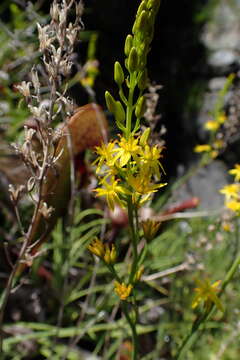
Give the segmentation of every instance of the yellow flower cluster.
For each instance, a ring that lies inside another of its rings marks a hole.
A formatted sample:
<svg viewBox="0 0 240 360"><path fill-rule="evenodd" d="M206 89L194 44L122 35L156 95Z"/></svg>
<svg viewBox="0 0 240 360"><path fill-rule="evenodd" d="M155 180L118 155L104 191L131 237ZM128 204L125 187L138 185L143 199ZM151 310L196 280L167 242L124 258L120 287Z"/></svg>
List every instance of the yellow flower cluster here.
<svg viewBox="0 0 240 360"><path fill-rule="evenodd" d="M229 171L230 174L235 176L234 183L230 184L224 186L220 191L224 196L225 194L225 206L229 209L238 214L240 214L240 164L236 164L234 168Z"/></svg>
<svg viewBox="0 0 240 360"><path fill-rule="evenodd" d="M196 293L192 303L192 308L196 308L201 302L203 302L206 309L206 310L210 310L211 307L214 303L218 309L223 312L224 310L221 302L216 293L218 292L218 287L221 281L217 281L212 284L211 285L208 279L203 279L205 280L196 280L198 286L194 289Z"/></svg>
<svg viewBox="0 0 240 360"><path fill-rule="evenodd" d="M224 146L224 142L221 140L215 140L211 145L209 144L196 145L194 149L195 152L198 153L204 153L208 154L210 158L214 159L218 156L219 152L223 147Z"/></svg>
<svg viewBox="0 0 240 360"><path fill-rule="evenodd" d="M225 114L226 113L220 113L217 117L216 119L207 121L204 126L206 130L213 132L216 132L220 127L226 120L227 118Z"/></svg>
<svg viewBox="0 0 240 360"><path fill-rule="evenodd" d="M215 139L214 141L211 141L211 144L207 144L197 145L195 146L194 151L197 153L206 153L209 157L213 159L217 157L219 153L219 150L223 148L224 144L224 142L223 141L216 138L216 133L224 122L227 120L226 114L222 112L218 114L218 115L215 120L210 120L205 123L204 128L212 133Z"/></svg>
<svg viewBox="0 0 240 360"><path fill-rule="evenodd" d="M98 156L94 163L98 165L96 171L98 175L103 177L100 181L101 187L94 190L98 196L105 196L110 209L113 210L116 204L124 207L126 204L126 196L132 196L133 203L139 205L148 200L152 193L156 192L160 188L166 185L165 183L154 184L155 179L160 180L163 168L160 162L162 148L156 145L150 146L147 141L146 132L137 137L131 136L128 140L120 135L119 140L112 141L107 144L103 144L95 149Z"/></svg>
<svg viewBox="0 0 240 360"><path fill-rule="evenodd" d="M129 284L130 285L123 284L125 283L120 283L117 281L115 281L115 290L116 294L120 297L121 300L126 300L128 298L131 293L133 286Z"/></svg>
<svg viewBox="0 0 240 360"><path fill-rule="evenodd" d="M105 263L110 264L114 264L116 261L116 250L114 244L111 245L111 248L109 244L102 244L104 243L100 240L96 238L95 238L88 247L88 250L95 255L102 259Z"/></svg>

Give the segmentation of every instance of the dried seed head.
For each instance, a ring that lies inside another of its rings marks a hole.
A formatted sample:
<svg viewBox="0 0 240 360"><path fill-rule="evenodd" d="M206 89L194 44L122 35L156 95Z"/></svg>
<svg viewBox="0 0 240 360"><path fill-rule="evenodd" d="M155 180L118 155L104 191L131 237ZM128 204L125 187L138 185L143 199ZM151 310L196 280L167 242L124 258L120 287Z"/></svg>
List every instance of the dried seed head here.
<svg viewBox="0 0 240 360"><path fill-rule="evenodd" d="M29 104L28 107L30 111L33 115L33 116L39 120L41 120L42 119L44 114L43 107L41 105L37 107L35 106L33 106Z"/></svg>
<svg viewBox="0 0 240 360"><path fill-rule="evenodd" d="M59 69L62 75L66 77L71 73L71 71L73 63L70 61L67 60L69 59L65 59L61 61L60 62Z"/></svg>
<svg viewBox="0 0 240 360"><path fill-rule="evenodd" d="M27 142L31 142L33 136L36 132L37 131L32 128L30 128L26 126L24 126L25 136L25 141Z"/></svg>
<svg viewBox="0 0 240 360"><path fill-rule="evenodd" d="M52 5L50 9L50 13L51 17L54 22L58 22L59 14L59 7L57 3L58 2L54 0Z"/></svg>
<svg viewBox="0 0 240 360"><path fill-rule="evenodd" d="M24 97L29 97L30 95L30 90L31 82L28 82L24 81L20 84L15 86Z"/></svg>
<svg viewBox="0 0 240 360"><path fill-rule="evenodd" d="M38 73L35 69L36 68L32 68L31 73L31 77L34 89L35 89L36 93L38 93L40 89L40 84L39 80Z"/></svg>
<svg viewBox="0 0 240 360"><path fill-rule="evenodd" d="M43 202L39 210L39 211L43 216L45 219L49 219L51 215L54 210L54 209L51 205L49 208L46 202Z"/></svg>
<svg viewBox="0 0 240 360"><path fill-rule="evenodd" d="M34 188L36 183L36 179L34 177L30 177L28 180L27 185L27 190L28 192L32 192Z"/></svg>
<svg viewBox="0 0 240 360"><path fill-rule="evenodd" d="M13 203L16 205L18 201L21 194L25 188L23 185L17 186L15 189L14 186L11 184L9 184L9 190L8 188L10 195L10 197Z"/></svg>
<svg viewBox="0 0 240 360"><path fill-rule="evenodd" d="M84 6L82 2L83 1L78 1L80 2L75 2L76 12L76 16L77 18L82 16L84 10Z"/></svg>
<svg viewBox="0 0 240 360"><path fill-rule="evenodd" d="M66 36L71 46L73 46L76 40L79 29L79 27L74 27L72 23L71 22L66 30Z"/></svg>
<svg viewBox="0 0 240 360"><path fill-rule="evenodd" d="M54 38L55 37L50 37L48 33L49 29L49 25L47 25L43 27L38 23L37 24L38 31L39 43L40 43L39 47L40 51L44 51L49 48L50 44L53 42Z"/></svg>

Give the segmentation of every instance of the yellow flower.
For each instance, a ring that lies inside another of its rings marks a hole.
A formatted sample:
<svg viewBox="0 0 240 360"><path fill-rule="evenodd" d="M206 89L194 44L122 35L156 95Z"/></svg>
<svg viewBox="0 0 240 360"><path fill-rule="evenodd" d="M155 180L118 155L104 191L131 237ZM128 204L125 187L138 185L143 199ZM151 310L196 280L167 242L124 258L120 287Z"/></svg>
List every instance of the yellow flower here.
<svg viewBox="0 0 240 360"><path fill-rule="evenodd" d="M223 312L224 310L222 304L220 300L216 294L218 290L219 289L217 289L221 281L217 281L212 284L211 285L208 279L203 279L205 280L196 280L198 287L194 289L196 293L192 303L192 307L193 309L197 307L202 301L207 310L210 310L211 307L214 303L218 309Z"/></svg>
<svg viewBox="0 0 240 360"><path fill-rule="evenodd" d="M103 258L105 252L104 245L99 239L95 238L90 244L88 247L88 250L97 256L101 258Z"/></svg>
<svg viewBox="0 0 240 360"><path fill-rule="evenodd" d="M207 121L204 125L204 127L206 130L213 131L219 130L218 129L220 126L220 124L216 121L209 120L211 121Z"/></svg>
<svg viewBox="0 0 240 360"><path fill-rule="evenodd" d="M240 201L234 200L229 200L231 201L226 201L225 204L226 207L234 212L239 212L240 210Z"/></svg>
<svg viewBox="0 0 240 360"><path fill-rule="evenodd" d="M224 221L222 224L222 229L227 232L231 232L232 230L232 228L231 223Z"/></svg>
<svg viewBox="0 0 240 360"><path fill-rule="evenodd" d="M224 194L226 198L226 200L229 200L233 198L238 198L238 193L240 189L240 184L228 184L230 185L225 185L220 191L220 193Z"/></svg>
<svg viewBox="0 0 240 360"><path fill-rule="evenodd" d="M119 283L118 281L115 281L115 290L116 294L120 297L121 300L126 300L129 296L132 290L133 286L129 284L128 286L123 283Z"/></svg>
<svg viewBox="0 0 240 360"><path fill-rule="evenodd" d="M152 184L151 181L150 177L147 176L140 172L137 176L129 175L129 178L128 176L127 180L129 184L133 189L136 192L142 195L150 194L155 192L160 188L166 185L168 183Z"/></svg>
<svg viewBox="0 0 240 360"><path fill-rule="evenodd" d="M221 113L217 118L217 120L219 124L223 124L227 119L226 115L223 113Z"/></svg>
<svg viewBox="0 0 240 360"><path fill-rule="evenodd" d="M215 149L219 149L223 148L224 144L223 140L219 139L217 139L213 142L213 146Z"/></svg>
<svg viewBox="0 0 240 360"><path fill-rule="evenodd" d="M230 174L235 175L235 181L240 181L240 164L235 164L235 168L230 170L229 171Z"/></svg>
<svg viewBox="0 0 240 360"><path fill-rule="evenodd" d="M162 148L160 148L157 146L150 147L150 146L146 144L141 152L141 156L140 160L143 160L143 164L146 168L146 172L147 171L153 175L157 175L158 178L160 178L160 168L164 171L162 166L159 160L162 156L161 154Z"/></svg>
<svg viewBox="0 0 240 360"><path fill-rule="evenodd" d="M218 156L219 152L215 150L214 150L210 152L210 155L212 159L214 159Z"/></svg>
<svg viewBox="0 0 240 360"><path fill-rule="evenodd" d="M134 137L130 137L128 140L122 137L121 136L119 143L118 142L119 148L115 150L118 152L116 158L119 158L119 163L120 167L122 167L126 165L131 158L132 157L136 157L140 150L140 146L138 144L139 139L138 138L134 139Z"/></svg>
<svg viewBox="0 0 240 360"><path fill-rule="evenodd" d="M195 146L194 151L198 153L205 152L210 152L211 150L211 146L207 144L202 144L204 145L199 145Z"/></svg>
<svg viewBox="0 0 240 360"><path fill-rule="evenodd" d="M97 154L101 155L94 161L94 165L96 163L98 163L97 170L96 168L96 173L99 173L101 169L101 168L104 164L108 166L108 167L112 167L113 166L115 161L114 155L115 151L116 153L115 142L109 142L108 144L102 143L102 145L101 146L97 146L95 150Z"/></svg>
<svg viewBox="0 0 240 360"><path fill-rule="evenodd" d="M90 76L87 76L80 79L80 81L82 86L85 87L93 87L94 83L94 78Z"/></svg>
<svg viewBox="0 0 240 360"><path fill-rule="evenodd" d="M115 206L117 203L120 207L124 206L124 202L119 198L119 194L126 194L126 191L122 186L118 185L118 180L115 180L112 176L108 182L105 177L101 183L105 186L102 188L97 188L92 191L98 192L96 196L105 196L109 207L113 211Z"/></svg>

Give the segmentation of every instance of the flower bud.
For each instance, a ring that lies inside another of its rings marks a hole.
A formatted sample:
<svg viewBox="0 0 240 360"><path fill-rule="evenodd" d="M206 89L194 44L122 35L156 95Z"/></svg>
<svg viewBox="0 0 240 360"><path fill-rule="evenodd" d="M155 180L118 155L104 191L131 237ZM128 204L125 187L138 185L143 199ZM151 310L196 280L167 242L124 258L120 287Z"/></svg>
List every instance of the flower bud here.
<svg viewBox="0 0 240 360"><path fill-rule="evenodd" d="M147 241L151 241L156 235L157 231L158 231L161 224L160 222L148 219L148 220L142 222L142 227L144 234L144 236Z"/></svg>
<svg viewBox="0 0 240 360"><path fill-rule="evenodd" d="M147 9L153 9L155 13L156 12L157 12L160 5L160 0L148 0L147 5L146 3Z"/></svg>
<svg viewBox="0 0 240 360"><path fill-rule="evenodd" d="M121 86L124 81L124 73L120 63L117 60L114 65L114 79L116 83L120 86Z"/></svg>
<svg viewBox="0 0 240 360"><path fill-rule="evenodd" d="M144 96L141 96L138 100L136 107L135 112L136 117L139 118L143 117L144 114L146 110L146 100Z"/></svg>
<svg viewBox="0 0 240 360"><path fill-rule="evenodd" d="M142 1L140 5L139 6L138 10L137 11L137 15L136 16L138 17L144 9L145 11L146 9L147 1Z"/></svg>
<svg viewBox="0 0 240 360"><path fill-rule="evenodd" d="M128 68L129 72L133 72L137 70L138 68L138 64L139 60L137 50L135 47L132 47L132 48L129 55L128 62Z"/></svg>
<svg viewBox="0 0 240 360"><path fill-rule="evenodd" d="M116 102L112 96L108 91L105 92L105 96L106 104L108 109L111 113L115 113L116 109Z"/></svg>
<svg viewBox="0 0 240 360"><path fill-rule="evenodd" d="M118 122L123 123L125 119L125 112L123 107L120 101L116 101L115 106L115 111L114 115L115 115L117 123Z"/></svg>
<svg viewBox="0 0 240 360"><path fill-rule="evenodd" d="M103 258L106 263L109 264L114 264L116 261L117 254L116 253L116 249L113 243L111 247L107 244L106 246L105 244L105 253Z"/></svg>
<svg viewBox="0 0 240 360"><path fill-rule="evenodd" d="M147 86L148 80L148 76L146 68L141 74L138 81L138 86L140 90L144 90Z"/></svg>
<svg viewBox="0 0 240 360"><path fill-rule="evenodd" d="M150 134L151 130L150 128L146 128L140 138L140 141L139 142L141 146L145 146L148 142L148 141Z"/></svg>
<svg viewBox="0 0 240 360"><path fill-rule="evenodd" d="M140 31L145 32L145 28L146 30L148 26L148 15L146 11L142 11L138 19L137 24L137 29Z"/></svg>
<svg viewBox="0 0 240 360"><path fill-rule="evenodd" d="M133 282L135 283L141 280L141 277L144 271L144 267L142 264L135 274Z"/></svg>
<svg viewBox="0 0 240 360"><path fill-rule="evenodd" d="M127 57L128 55L129 57L129 54L133 44L133 36L129 34L129 36L128 34L125 41L124 52Z"/></svg>

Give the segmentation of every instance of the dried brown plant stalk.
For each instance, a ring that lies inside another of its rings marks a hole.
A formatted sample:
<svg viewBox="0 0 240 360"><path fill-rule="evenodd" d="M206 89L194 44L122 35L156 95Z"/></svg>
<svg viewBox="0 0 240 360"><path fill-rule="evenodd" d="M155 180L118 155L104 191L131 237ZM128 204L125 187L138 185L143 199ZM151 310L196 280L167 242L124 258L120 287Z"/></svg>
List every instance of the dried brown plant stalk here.
<svg viewBox="0 0 240 360"><path fill-rule="evenodd" d="M13 185L9 185L10 196L12 200L22 235L22 242L18 257L13 267L7 282L6 287L1 299L0 314L0 353L2 353L3 332L2 328L5 309L11 292L16 284L18 271L21 264L30 264L33 260L31 253L32 248L41 242L42 235L33 239L33 232L39 217L40 216L46 220L45 227L54 210L54 207L48 205L43 199L44 189L46 182L46 177L49 171L54 171L56 164L62 155L62 151L57 150L56 142L62 137L62 132L58 130L53 130L51 122L62 114L64 120L73 113L73 102L66 96L67 86L62 92L62 79L70 75L72 64L71 58L74 50L74 45L77 39L78 34L82 27L81 17L83 10L83 6L81 1L69 0L71 1L64 0L60 3L54 0L51 6L51 21L48 25L42 26L37 23L40 45L39 47L42 54L42 58L45 74L45 78L48 79L48 84L41 84L37 70L33 68L31 74L31 81L28 82L24 81L17 87L25 99L33 118L34 126L25 126L25 137L22 145L14 145L15 149L27 167L30 175L25 190L23 186L14 188ZM18 207L18 202L22 194L23 190L27 191L34 207L32 219L26 232L23 227ZM75 18L74 22L69 22L69 12L75 9ZM47 85L48 89L48 97L43 95L41 89L42 85Z"/></svg>

